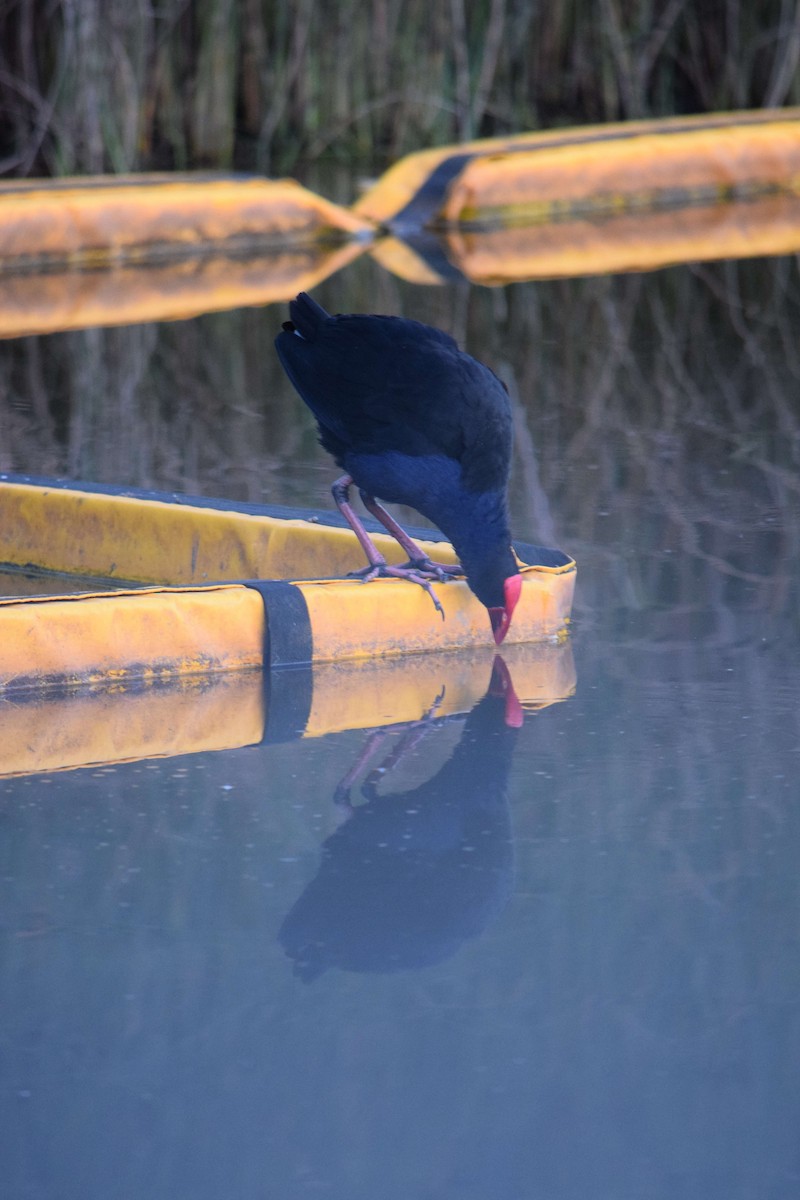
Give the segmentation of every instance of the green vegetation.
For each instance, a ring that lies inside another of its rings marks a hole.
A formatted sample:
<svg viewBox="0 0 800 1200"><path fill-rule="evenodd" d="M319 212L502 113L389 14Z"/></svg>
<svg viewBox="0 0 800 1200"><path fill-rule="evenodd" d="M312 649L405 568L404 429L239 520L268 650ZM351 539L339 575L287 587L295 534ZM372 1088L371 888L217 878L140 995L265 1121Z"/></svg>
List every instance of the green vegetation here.
<svg viewBox="0 0 800 1200"><path fill-rule="evenodd" d="M340 0L334 5L305 0L160 0L0 0L0 172L13 176L231 167L277 174L326 156L377 167L406 152L437 144L540 127L800 102L800 6L792 0L709 0L701 5L685 0L454 0Z"/></svg>

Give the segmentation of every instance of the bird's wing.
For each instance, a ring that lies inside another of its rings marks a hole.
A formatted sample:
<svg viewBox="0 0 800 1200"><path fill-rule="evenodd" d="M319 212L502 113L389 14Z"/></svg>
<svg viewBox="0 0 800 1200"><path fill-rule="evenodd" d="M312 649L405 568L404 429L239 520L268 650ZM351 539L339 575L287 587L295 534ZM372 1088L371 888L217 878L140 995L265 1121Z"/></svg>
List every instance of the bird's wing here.
<svg viewBox="0 0 800 1200"><path fill-rule="evenodd" d="M390 450L411 455L445 455L460 463L466 483L477 490L504 483L510 451L511 424L507 393L492 371L462 352L449 334L403 318L352 315L332 318L319 327L311 343L286 332L278 337L277 348L290 378L321 425L324 443L326 430L344 447L377 454Z"/></svg>

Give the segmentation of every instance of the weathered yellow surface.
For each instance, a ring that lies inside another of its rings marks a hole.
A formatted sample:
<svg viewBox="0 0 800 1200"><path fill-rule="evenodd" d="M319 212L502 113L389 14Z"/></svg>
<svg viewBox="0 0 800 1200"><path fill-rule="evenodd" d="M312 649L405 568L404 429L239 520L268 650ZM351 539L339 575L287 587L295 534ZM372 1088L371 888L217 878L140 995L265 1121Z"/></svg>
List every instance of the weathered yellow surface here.
<svg viewBox="0 0 800 1200"><path fill-rule="evenodd" d="M515 219L553 220L571 211L609 211L695 203L701 197L711 200L737 194L757 195L769 189L800 193L800 120L791 123L686 132L670 136L645 134L616 143L590 143L494 157L476 158L468 164L449 190L438 219L445 224Z"/></svg>
<svg viewBox="0 0 800 1200"><path fill-rule="evenodd" d="M55 685L64 687L136 679L155 681L175 676L260 668L263 664L264 611L261 597L250 589L232 586L203 589L146 589L70 597L0 600L0 692Z"/></svg>
<svg viewBox="0 0 800 1200"><path fill-rule="evenodd" d="M289 520L155 500L7 482L0 484L0 561L24 566L30 563L51 570L135 582L181 585L233 579L286 579L341 575L364 566L364 556L350 530L300 519ZM392 562L402 561L403 555L393 538L376 533L374 541ZM451 548L425 543L443 561L454 561Z"/></svg>
<svg viewBox="0 0 800 1200"><path fill-rule="evenodd" d="M443 621L425 590L402 581L378 579L366 584L350 580L298 584L307 604L311 621L314 662L420 653L441 650L494 646L488 613L462 579L432 585L446 615ZM553 639L564 633L569 619L575 583L575 564L562 568L531 567L523 570L523 589L504 645Z"/></svg>
<svg viewBox="0 0 800 1200"><path fill-rule="evenodd" d="M88 266L126 259L148 259L159 253L191 253L212 246L231 248L236 245L301 243L334 237L367 236L372 228L366 220L318 196L290 180L194 178L190 175L140 176L25 181L0 186L0 266L13 267L70 263Z"/></svg>
<svg viewBox="0 0 800 1200"><path fill-rule="evenodd" d="M429 223L482 222L522 219L552 220L564 216L567 209L594 204L601 209L633 203L643 206L663 203L666 194L684 191L688 200L699 191L708 199L733 187L743 191L762 189L800 190L800 109L741 112L571 128L453 145L411 155L394 165L353 207L354 213L389 226L439 166L457 155L472 156L447 188L439 209L430 215Z"/></svg>
<svg viewBox="0 0 800 1200"><path fill-rule="evenodd" d="M157 679L178 675L261 667L263 659L264 601L253 589L235 586L180 587L222 580L295 580L308 612L311 643L304 652L312 662L387 657L453 649L494 648L488 615L462 579L432 585L446 613L444 622L423 588L402 580L380 579L367 583L340 577L361 564L361 552L351 531L315 523L6 481L0 485L0 562L167 585L157 588L70 597L9 598L0 602L0 689L16 689L56 683L67 686L108 680ZM505 646L561 637L569 619L575 582L575 564L570 560L561 568L524 567L521 595ZM451 546L423 541L421 546L442 562L455 561ZM375 537L396 559L402 552L389 538Z"/></svg>
<svg viewBox="0 0 800 1200"><path fill-rule="evenodd" d="M206 588L161 588L59 597L0 599L0 693L56 685L64 687L136 679L155 681L177 676L259 668L263 665L264 611L261 595L246 587L220 585ZM424 590L403 580L376 580L366 584L346 580L297 584L307 605L311 629L310 661L319 663L478 648L495 651L487 612L461 580L434 586L446 616L443 621ZM555 640L566 631L576 578L573 564L563 569L525 568L522 592L505 645Z"/></svg>
<svg viewBox="0 0 800 1200"><path fill-rule="evenodd" d="M800 194L800 108L707 115L553 130L447 146L409 156L393 166L350 210L337 206L291 181L186 175L152 175L2 182L0 186L0 338L101 325L185 318L203 312L283 300L312 287L369 248L378 261L402 277L430 285L441 281L435 266L403 242L375 239L376 225L403 227L405 236L424 225L446 232L446 252L467 277L482 282L656 267L669 262L797 251L797 199ZM401 216L438 169L459 161L454 177L414 217ZM469 240L476 229L510 235Z"/></svg>

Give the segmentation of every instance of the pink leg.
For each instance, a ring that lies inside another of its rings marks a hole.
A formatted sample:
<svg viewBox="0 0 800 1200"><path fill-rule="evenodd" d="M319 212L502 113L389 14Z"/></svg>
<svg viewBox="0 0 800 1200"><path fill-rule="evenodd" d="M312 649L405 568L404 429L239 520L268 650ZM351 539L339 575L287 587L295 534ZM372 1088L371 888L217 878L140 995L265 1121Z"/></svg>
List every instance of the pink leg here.
<svg viewBox="0 0 800 1200"><path fill-rule="evenodd" d="M353 482L352 477L345 475L334 482L331 489L333 498L339 510L355 534L367 558L369 564L373 567L379 567L387 565L384 557L376 548L365 528L349 501L349 489Z"/></svg>
<svg viewBox="0 0 800 1200"><path fill-rule="evenodd" d="M414 567L390 566L375 546L366 530L349 502L349 488L353 482L350 476L344 475L332 485L332 493L335 503L355 534L367 558L369 566L364 573L360 573L363 580L367 582L379 576L407 579L418 584L426 590L433 602L436 609L444 620L444 610L432 589L430 579L425 576L424 572Z"/></svg>
<svg viewBox="0 0 800 1200"><path fill-rule="evenodd" d="M410 566L420 571L429 572L441 581L455 575L464 574L460 564L447 565L433 562L408 535L399 524L375 498L364 491L360 490L361 499L367 509L395 539L408 556Z"/></svg>

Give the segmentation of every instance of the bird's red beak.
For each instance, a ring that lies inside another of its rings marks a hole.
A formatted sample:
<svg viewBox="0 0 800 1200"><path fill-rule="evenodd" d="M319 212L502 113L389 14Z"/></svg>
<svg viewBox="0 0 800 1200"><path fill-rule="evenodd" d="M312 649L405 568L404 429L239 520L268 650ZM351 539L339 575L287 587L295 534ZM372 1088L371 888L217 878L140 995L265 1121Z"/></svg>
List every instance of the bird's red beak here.
<svg viewBox="0 0 800 1200"><path fill-rule="evenodd" d="M504 607L488 608L495 644L501 644L507 633L510 626L514 610L518 602L522 586L522 576L518 574L508 577L504 582L504 591L505 603Z"/></svg>

